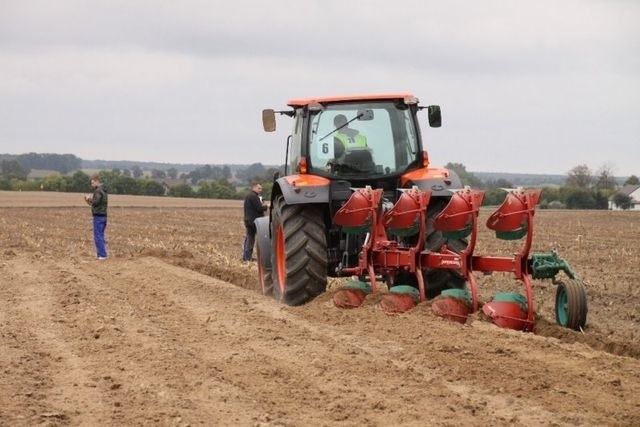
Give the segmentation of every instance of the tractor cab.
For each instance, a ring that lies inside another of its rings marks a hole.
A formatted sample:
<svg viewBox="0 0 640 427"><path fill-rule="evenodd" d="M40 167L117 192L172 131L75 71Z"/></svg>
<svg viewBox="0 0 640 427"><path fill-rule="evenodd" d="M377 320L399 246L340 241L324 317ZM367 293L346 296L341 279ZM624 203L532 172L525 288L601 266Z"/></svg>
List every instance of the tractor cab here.
<svg viewBox="0 0 640 427"><path fill-rule="evenodd" d="M410 94L292 100L288 103L294 110L279 112L293 117L294 123L287 155L287 175L298 173L308 173L330 179L363 180L367 181L402 174L408 170L423 167L426 156L422 149L419 127L416 114L420 108L417 99ZM441 124L439 106L429 106L429 124L435 128ZM275 130L275 111L266 109L263 115L265 130Z"/></svg>

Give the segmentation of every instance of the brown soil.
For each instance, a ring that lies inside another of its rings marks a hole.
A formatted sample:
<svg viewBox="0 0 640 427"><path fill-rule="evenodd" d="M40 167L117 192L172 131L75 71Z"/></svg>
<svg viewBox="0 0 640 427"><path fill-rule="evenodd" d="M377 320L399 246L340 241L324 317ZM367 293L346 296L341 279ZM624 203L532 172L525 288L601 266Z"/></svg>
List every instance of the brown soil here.
<svg viewBox="0 0 640 427"><path fill-rule="evenodd" d="M240 202L201 201L112 197L107 236L111 258L103 263L95 260L89 215L80 195L0 193L0 425L231 425L264 426L335 425L347 426L426 425L640 425L640 278L640 217L638 213L545 211L536 213L535 251L558 250L587 283L589 306L588 325L582 333L556 327L553 313L555 286L549 282L535 281L537 321L535 334L500 329L476 316L464 326L434 317L427 302L402 315L386 316L378 307L379 295L370 295L359 310L339 310L330 300L337 281L332 281L328 292L303 307L286 307L258 293L256 265L239 262L242 233ZM485 299L499 291L519 290L518 284L506 276L480 277L481 296ZM516 246L498 241L483 229L476 253L511 254Z"/></svg>

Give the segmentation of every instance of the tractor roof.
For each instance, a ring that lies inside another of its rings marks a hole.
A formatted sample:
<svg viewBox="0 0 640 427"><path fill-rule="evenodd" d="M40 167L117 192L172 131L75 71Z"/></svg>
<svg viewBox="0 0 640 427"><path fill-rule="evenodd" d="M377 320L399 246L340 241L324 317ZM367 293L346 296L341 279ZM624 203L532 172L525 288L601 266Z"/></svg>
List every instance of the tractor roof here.
<svg viewBox="0 0 640 427"><path fill-rule="evenodd" d="M377 100L400 99L404 99L411 98L418 100L414 95L407 93L395 93L391 94L380 94L358 95L339 96L327 97L308 98L292 99L286 104L292 107L301 107L306 106L312 103L334 103L338 102L361 101Z"/></svg>

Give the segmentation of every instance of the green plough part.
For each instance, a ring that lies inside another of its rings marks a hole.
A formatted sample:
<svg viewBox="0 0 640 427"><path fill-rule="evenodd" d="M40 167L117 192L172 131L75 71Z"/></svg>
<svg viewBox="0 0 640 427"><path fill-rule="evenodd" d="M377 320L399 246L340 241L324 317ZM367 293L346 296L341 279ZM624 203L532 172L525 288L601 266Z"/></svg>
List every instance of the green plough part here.
<svg viewBox="0 0 640 427"><path fill-rule="evenodd" d="M411 296L414 300L414 301L418 302L420 301L420 297L419 290L416 288L412 286L408 285L395 285L397 286L393 286L390 290L390 293L401 294L407 294Z"/></svg>
<svg viewBox="0 0 640 427"><path fill-rule="evenodd" d="M363 291L367 294L371 294L372 290L370 284L366 282L360 281L347 281L343 286L343 288L346 288L359 289Z"/></svg>
<svg viewBox="0 0 640 427"><path fill-rule="evenodd" d="M578 279L577 274L573 271L568 263L559 257L556 251L553 251L548 253L542 253L532 254L531 269L533 279L554 279L558 272L562 271L571 279Z"/></svg>

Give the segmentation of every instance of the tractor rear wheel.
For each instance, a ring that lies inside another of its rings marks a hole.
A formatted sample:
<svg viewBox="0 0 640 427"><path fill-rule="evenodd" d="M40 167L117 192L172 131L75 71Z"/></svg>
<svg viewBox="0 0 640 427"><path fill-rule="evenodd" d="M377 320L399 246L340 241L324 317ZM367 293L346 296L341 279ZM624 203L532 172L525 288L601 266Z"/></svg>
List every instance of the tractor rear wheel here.
<svg viewBox="0 0 640 427"><path fill-rule="evenodd" d="M255 222L257 232L256 233L256 243L259 279L263 295L273 296L272 264L271 263L271 241L269 237L269 217L259 217Z"/></svg>
<svg viewBox="0 0 640 427"><path fill-rule="evenodd" d="M321 206L300 204L296 205L287 205L283 196L277 196L273 202L272 213L272 255L271 260L274 297L278 300L288 305L301 305L311 300L326 290L327 280L327 247L323 214Z"/></svg>
<svg viewBox="0 0 640 427"><path fill-rule="evenodd" d="M586 290L584 284L578 280L570 280L566 282L559 282L557 286L555 311L557 324L575 330L579 330L585 327L588 309L587 304Z"/></svg>

